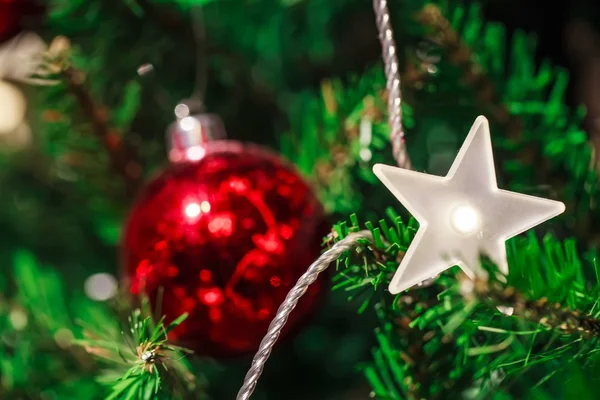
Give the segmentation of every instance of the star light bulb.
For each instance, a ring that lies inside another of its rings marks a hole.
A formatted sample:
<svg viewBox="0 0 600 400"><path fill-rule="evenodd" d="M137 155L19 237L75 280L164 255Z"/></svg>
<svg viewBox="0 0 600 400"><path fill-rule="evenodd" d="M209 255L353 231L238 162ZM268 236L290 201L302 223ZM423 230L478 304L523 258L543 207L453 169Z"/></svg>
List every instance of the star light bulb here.
<svg viewBox="0 0 600 400"><path fill-rule="evenodd" d="M478 117L472 127L447 175L442 177L380 164L374 165L374 172L414 217L419 222L420 226L404 256L389 286L390 293L397 294L437 275L457 264L469 276L474 276L481 268L480 256L484 254L497 265L500 271L505 274L509 272L505 241L565 211L565 205L560 202L499 189L497 185L489 125L486 117Z"/></svg>

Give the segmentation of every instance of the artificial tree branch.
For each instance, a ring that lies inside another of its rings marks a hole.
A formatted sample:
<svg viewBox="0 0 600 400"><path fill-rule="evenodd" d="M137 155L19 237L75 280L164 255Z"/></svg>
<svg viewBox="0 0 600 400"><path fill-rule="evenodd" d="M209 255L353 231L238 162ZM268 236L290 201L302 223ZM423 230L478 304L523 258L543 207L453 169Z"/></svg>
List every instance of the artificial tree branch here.
<svg viewBox="0 0 600 400"><path fill-rule="evenodd" d="M120 132L109 124L109 112L107 107L95 101L85 84L84 74L80 71L71 66L64 69L61 74L71 93L76 99L79 104L84 115L91 123L93 132L102 142L109 155L112 165L115 170L124 180L129 191L135 193L142 183L142 174L143 170L137 156L134 152L124 141Z"/></svg>
<svg viewBox="0 0 600 400"><path fill-rule="evenodd" d="M64 37L57 37L50 46L46 56L46 61L43 66L43 70L48 74L55 74L63 80L67 86L69 91L77 101L84 115L92 125L92 131L102 142L110 157L113 168L123 179L129 192L134 194L142 184L143 170L136 153L129 147L118 130L110 125L108 108L94 99L86 85L85 73L74 67L70 62L70 41Z"/></svg>
<svg viewBox="0 0 600 400"><path fill-rule="evenodd" d="M464 41L444 16L438 6L429 3L416 16L416 20L431 29L434 33L436 42L446 51L450 62L463 71L463 81L473 89L478 102L487 112L490 119L504 130L507 138L516 141L523 140L524 122L520 117L511 113L509 107L501 99L495 84L486 73L483 67L478 64L474 53ZM553 186L564 187L564 182L558 181L556 175L551 174L539 147L533 143L523 145L522 149L516 157L525 165L537 165L535 169L538 182L543 183L554 181ZM511 176L501 168L500 172L507 183L511 180ZM589 230L582 221L579 230L589 234Z"/></svg>
<svg viewBox="0 0 600 400"><path fill-rule="evenodd" d="M511 114L507 105L503 103L493 82L485 73L483 69L477 62L473 52L452 27L450 22L444 17L438 6L431 4L424 7L416 16L416 20L433 30L436 35L437 42L448 52L449 60L464 71L463 76L464 81L474 88L478 100L483 107L489 110L491 120L498 125L503 127L509 139L517 140L522 138L524 124L521 118ZM535 169L538 182L548 183L553 181L553 186L557 187L560 192L567 185L560 177L550 171L539 147L533 144L524 146L518 157L521 162L527 165L536 165ZM578 218L574 230L578 232L581 237L586 237L593 241L600 241L599 237L595 233L587 218L582 219ZM592 160L598 165L597 156L593 156Z"/></svg>
<svg viewBox="0 0 600 400"><path fill-rule="evenodd" d="M443 15L439 7L430 3L422 9L416 16L417 21L434 30L437 41L441 47L447 50L450 62L463 70L463 78L466 83L475 89L478 102L488 110L490 119L505 129L509 138L519 138L523 130L523 124L521 119L511 114L508 108L499 97L495 85L476 61L472 51L453 28L451 24Z"/></svg>
<svg viewBox="0 0 600 400"><path fill-rule="evenodd" d="M462 291L464 296L468 299L475 299L491 307L496 307L500 306L513 308L513 314L555 330L565 334L578 334L588 337L600 337L600 320L588 314L566 308L558 303L550 303L547 298L535 299L528 299L515 288L507 285L497 280L490 280L484 277L476 277L474 281L465 276L461 276L461 287L468 289Z"/></svg>
<svg viewBox="0 0 600 400"><path fill-rule="evenodd" d="M330 148L331 156L326 159L318 161L315 168L316 172L316 185L321 186L325 186L329 185L336 171L346 167L352 162L350 155L350 148L349 143L355 141L359 138L360 134L359 126L355 123L348 123L347 119L347 115L342 117L347 120L341 122L343 126L339 133L339 143L333 144L327 144ZM385 119L385 104L387 101L387 90L383 89L378 93L366 96L362 99L363 107L362 116L368 119L374 123L382 123ZM427 77L431 75L425 67L407 63L406 69L402 74L401 79L405 86L420 88ZM337 115L338 111L335 89L331 81L327 80L321 83L321 92L325 108L330 115ZM383 103L376 102L374 96L383 99Z"/></svg>

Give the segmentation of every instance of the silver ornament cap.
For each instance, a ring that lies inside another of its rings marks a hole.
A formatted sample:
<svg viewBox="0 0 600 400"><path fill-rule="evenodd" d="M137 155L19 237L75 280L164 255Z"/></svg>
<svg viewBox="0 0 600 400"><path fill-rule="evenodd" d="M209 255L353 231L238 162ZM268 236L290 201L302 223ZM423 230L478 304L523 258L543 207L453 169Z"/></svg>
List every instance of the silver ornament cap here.
<svg viewBox="0 0 600 400"><path fill-rule="evenodd" d="M227 135L222 121L218 115L214 114L204 114L186 115L183 113L179 113L178 118L169 128L167 132L167 139L168 155L171 162L190 162L197 161L204 157L207 145L210 141L221 140L225 139Z"/></svg>

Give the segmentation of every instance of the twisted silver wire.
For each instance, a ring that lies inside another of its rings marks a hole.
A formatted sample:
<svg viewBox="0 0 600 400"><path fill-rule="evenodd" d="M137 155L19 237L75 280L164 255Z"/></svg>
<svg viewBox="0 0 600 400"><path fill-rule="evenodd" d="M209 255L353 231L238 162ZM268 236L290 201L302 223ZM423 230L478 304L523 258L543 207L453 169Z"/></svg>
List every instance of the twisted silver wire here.
<svg viewBox="0 0 600 400"><path fill-rule="evenodd" d="M279 308L273 320L270 325L267 333L261 342L258 351L253 359L252 364L244 379L244 383L237 395L236 400L248 400L254 391L258 380L277 340L291 313L310 285L315 282L319 274L325 270L331 263L335 261L344 253L356 247L362 238L372 241L372 236L370 231L365 230L350 234L346 237L338 242L325 252L315 261L310 266L287 295L284 301Z"/></svg>
<svg viewBox="0 0 600 400"><path fill-rule="evenodd" d="M399 66L397 55L397 48L394 40L387 0L374 0L373 3L382 50L386 79L386 84L388 95L388 121L391 129L390 136L392 147L393 156L399 167L407 169L412 169L410 158L407 151L405 143L405 136L402 123L401 94Z"/></svg>

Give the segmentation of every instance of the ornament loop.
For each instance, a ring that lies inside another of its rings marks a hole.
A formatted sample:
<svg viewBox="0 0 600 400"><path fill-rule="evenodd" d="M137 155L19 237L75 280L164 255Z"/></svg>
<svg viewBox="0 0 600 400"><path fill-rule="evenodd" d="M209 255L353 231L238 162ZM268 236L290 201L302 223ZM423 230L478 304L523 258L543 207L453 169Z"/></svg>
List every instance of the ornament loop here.
<svg viewBox="0 0 600 400"><path fill-rule="evenodd" d="M216 114L208 114L190 115L181 109L179 114L183 117L178 119L168 128L167 140L169 158L171 162L184 162L197 161L204 157L206 144L211 141L226 139L226 134L225 129L221 119ZM185 106L181 103L180 106Z"/></svg>

